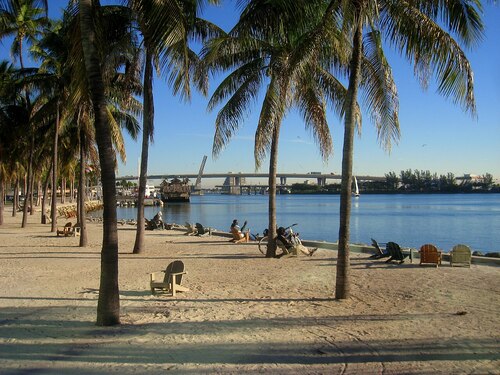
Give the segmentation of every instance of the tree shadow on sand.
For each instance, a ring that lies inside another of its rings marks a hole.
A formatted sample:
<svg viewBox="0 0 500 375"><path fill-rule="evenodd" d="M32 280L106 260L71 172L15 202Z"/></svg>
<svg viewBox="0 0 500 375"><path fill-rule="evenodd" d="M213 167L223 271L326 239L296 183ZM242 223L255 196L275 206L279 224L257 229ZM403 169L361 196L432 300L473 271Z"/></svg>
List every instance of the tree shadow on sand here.
<svg viewBox="0 0 500 375"><path fill-rule="evenodd" d="M463 338L391 339L383 340L371 339L357 340L322 336L326 326L334 329L345 323L361 323L365 321L382 321L390 324L398 320L435 319L438 314L366 315L357 315L330 317L287 317L234 320L187 321L168 321L168 312L165 306L152 306L142 313L150 313L150 319L158 319L158 322L128 324L104 329L94 326L91 321L46 319L47 307L37 318L37 309L21 308L4 308L0 310L0 315L11 317L0 321L0 335L3 339L1 345L0 360L21 364L25 367L33 369L41 362L61 362L78 373L92 373L89 364L126 365L194 364L218 365L223 364L301 365L358 363L363 364L402 362L454 361L458 363L468 361L496 361L500 359L500 346L497 340L492 338ZM285 333L291 330L301 330L308 333L309 339L291 340ZM258 340L259 335L273 330L284 334L271 342ZM225 343L223 336L238 337L238 333L254 338L247 341L235 339ZM81 315L90 315L94 310L90 308L82 308ZM55 307L53 313L59 313Z"/></svg>

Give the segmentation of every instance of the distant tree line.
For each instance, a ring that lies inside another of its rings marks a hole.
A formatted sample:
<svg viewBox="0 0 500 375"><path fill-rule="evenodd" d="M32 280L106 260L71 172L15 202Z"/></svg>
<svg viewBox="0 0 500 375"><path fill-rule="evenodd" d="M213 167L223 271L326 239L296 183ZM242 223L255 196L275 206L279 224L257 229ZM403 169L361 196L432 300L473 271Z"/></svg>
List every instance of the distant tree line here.
<svg viewBox="0 0 500 375"><path fill-rule="evenodd" d="M500 185L494 184L494 180L492 175L488 173L480 176L473 176L467 175L463 177L457 177L452 173L442 174L432 173L429 171L407 169L400 172L399 175L394 172L385 173L385 181L358 181L359 188L361 193L452 193L491 192L500 193ZM291 187L292 194L338 194L340 191L340 184L329 184L324 186L320 186L315 184L297 183Z"/></svg>

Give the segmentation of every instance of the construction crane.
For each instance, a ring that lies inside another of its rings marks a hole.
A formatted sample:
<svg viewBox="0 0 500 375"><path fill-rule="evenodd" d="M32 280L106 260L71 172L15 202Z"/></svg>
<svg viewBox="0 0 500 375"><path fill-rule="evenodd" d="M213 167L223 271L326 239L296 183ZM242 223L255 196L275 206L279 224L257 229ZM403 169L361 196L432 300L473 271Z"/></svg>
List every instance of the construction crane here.
<svg viewBox="0 0 500 375"><path fill-rule="evenodd" d="M201 189L201 177L202 179L203 172L207 158L207 156L205 155L202 160L199 171L194 187L194 191L200 191Z"/></svg>

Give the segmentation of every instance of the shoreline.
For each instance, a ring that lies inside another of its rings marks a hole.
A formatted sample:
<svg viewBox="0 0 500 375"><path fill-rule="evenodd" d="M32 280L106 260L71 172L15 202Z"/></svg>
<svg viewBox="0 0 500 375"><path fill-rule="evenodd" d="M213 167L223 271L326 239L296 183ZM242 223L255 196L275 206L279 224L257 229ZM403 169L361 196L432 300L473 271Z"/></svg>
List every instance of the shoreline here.
<svg viewBox="0 0 500 375"><path fill-rule="evenodd" d="M476 264L483 264L500 265L500 259L499 252L495 251L478 251L483 255L472 255L471 263ZM70 220L76 217L76 203L58 204L58 219L65 220ZM308 247L316 247L324 249L337 251L338 243L312 239L301 239L301 242ZM365 243L350 243L350 251L355 253L372 254L376 251L372 245ZM86 201L86 209L87 213L102 210L102 201ZM402 243L400 243L403 253L408 254L414 259L419 260L418 249L413 247L409 247ZM136 226L135 220L122 219L118 218L117 222L118 226L122 225L131 225ZM87 223L98 223L102 222L102 215L96 217L88 214L87 219ZM451 249L444 249L438 248L442 253L444 262L449 261L449 252ZM228 237L232 237L231 233L222 231L213 227L214 232L218 235ZM176 228L173 230L183 230L184 225L175 223L164 223ZM40 210L36 206L34 217ZM47 210L47 217L50 217L50 207ZM209 224L206 226L212 228ZM22 214L20 211L17 215ZM491 254L494 256L487 256Z"/></svg>
<svg viewBox="0 0 500 375"><path fill-rule="evenodd" d="M448 374L481 373L497 374L500 367L500 299L500 268L475 264L470 267L421 267L417 264L385 264L384 260L372 260L365 254L351 253L351 299L339 302L333 298L336 268L336 251L319 249L312 257L265 259L254 244L233 244L224 237L214 235L205 237L186 236L180 231L146 231L146 253L139 255L131 254L136 233L132 226L119 226L119 282L122 325L114 327L95 327L100 271L100 254L102 243L102 225L88 222L89 244L86 248L78 248L78 237L58 237L45 225L28 222L28 227L21 230L19 217L6 217L6 223L0 227L0 255L2 263L0 298L0 366L6 373L39 372L50 374L133 374L137 373L160 374L168 372L187 374L211 373L334 374ZM160 294L150 295L148 273L160 270L176 258L185 262L187 273L182 284L191 290L172 297Z"/></svg>

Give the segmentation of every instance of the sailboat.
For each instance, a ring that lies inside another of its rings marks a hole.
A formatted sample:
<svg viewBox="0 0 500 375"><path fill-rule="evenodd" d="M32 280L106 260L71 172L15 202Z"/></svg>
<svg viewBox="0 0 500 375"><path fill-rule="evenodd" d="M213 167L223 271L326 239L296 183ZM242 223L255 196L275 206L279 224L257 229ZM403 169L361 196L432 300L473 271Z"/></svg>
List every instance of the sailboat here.
<svg viewBox="0 0 500 375"><path fill-rule="evenodd" d="M354 195L355 197L359 197L360 196L359 189L356 177L354 175L354 180L355 186Z"/></svg>

